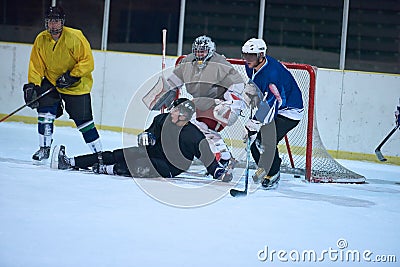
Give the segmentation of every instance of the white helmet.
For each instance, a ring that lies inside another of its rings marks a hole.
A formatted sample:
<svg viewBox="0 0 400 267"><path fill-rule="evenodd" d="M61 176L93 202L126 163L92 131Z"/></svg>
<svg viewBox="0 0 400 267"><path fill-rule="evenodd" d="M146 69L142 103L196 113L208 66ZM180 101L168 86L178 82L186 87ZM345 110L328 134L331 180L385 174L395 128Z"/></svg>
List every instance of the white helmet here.
<svg viewBox="0 0 400 267"><path fill-rule="evenodd" d="M245 42L245 43L242 48L242 54L255 54L259 55L262 52L264 57L266 55L267 47L266 43L261 39L252 38Z"/></svg>
<svg viewBox="0 0 400 267"><path fill-rule="evenodd" d="M204 35L196 38L192 45L192 52L194 55L198 63L200 68L201 68L205 67L206 61L214 55L212 54L216 51L216 47L215 44L211 39L210 37ZM207 54L201 58L196 56L196 51L207 51Z"/></svg>

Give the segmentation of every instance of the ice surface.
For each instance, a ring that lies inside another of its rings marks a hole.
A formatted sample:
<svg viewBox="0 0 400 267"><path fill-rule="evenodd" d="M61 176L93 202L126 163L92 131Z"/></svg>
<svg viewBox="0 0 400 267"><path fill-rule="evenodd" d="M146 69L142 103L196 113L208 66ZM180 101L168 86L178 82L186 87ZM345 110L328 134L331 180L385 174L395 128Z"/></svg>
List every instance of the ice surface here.
<svg viewBox="0 0 400 267"><path fill-rule="evenodd" d="M230 187L214 184L203 189L222 192L221 198L207 205L195 208L179 208L164 204L145 194L133 180L115 176L97 175L83 172L54 170L46 166L33 165L29 159L39 146L35 125L10 122L2 122L0 129L0 267L22 266L37 267L140 266L337 266L365 266L368 259L372 265L378 256L383 256L388 261L400 260L400 233L398 225L400 221L400 166L378 163L351 161L340 161L344 166L366 176L368 183L363 185L341 184L309 184L290 175L283 175L278 190L268 191L259 190L244 198L234 198L223 192L228 192ZM90 152L77 129L65 127L55 127L54 144L66 144L68 156ZM101 131L104 149L114 149L122 146L121 134L113 132ZM295 256L315 250L318 259L294 261ZM160 180L146 181L157 187L162 187L169 182ZM350 251L360 255L360 260L345 260ZM264 261L266 255L263 251L268 247L268 258ZM394 267L399 263L387 264Z"/></svg>

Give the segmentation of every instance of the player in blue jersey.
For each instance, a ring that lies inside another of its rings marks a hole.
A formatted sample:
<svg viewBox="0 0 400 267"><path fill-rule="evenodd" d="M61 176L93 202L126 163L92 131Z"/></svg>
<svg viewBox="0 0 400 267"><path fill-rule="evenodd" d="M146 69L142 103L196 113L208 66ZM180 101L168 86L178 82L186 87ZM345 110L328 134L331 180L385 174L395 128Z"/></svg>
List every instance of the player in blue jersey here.
<svg viewBox="0 0 400 267"><path fill-rule="evenodd" d="M261 39L252 38L245 43L242 48L242 56L246 63L246 71L253 84L248 84L245 89L245 99L248 104L253 107L257 107L257 111L253 117L246 123L246 128L248 132L248 136L254 140L251 146L251 152L254 159L258 166L258 168L253 177L254 182L261 183L264 188L270 188L276 186L280 178L280 169L281 161L278 150L277 145L290 130L297 126L303 115L304 110L302 96L301 92L294 78L286 67L275 59L267 55L267 44Z"/></svg>

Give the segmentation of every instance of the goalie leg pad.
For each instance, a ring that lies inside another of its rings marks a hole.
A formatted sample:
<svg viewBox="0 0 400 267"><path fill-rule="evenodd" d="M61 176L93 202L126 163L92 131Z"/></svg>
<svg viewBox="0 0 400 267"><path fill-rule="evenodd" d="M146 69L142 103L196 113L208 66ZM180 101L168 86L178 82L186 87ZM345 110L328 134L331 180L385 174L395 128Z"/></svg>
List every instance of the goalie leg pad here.
<svg viewBox="0 0 400 267"><path fill-rule="evenodd" d="M212 134L206 134L206 139L208 142L211 150L214 154L218 154L220 157L220 159L227 161L230 159L231 159L231 154L226 144L220 135L216 133Z"/></svg>

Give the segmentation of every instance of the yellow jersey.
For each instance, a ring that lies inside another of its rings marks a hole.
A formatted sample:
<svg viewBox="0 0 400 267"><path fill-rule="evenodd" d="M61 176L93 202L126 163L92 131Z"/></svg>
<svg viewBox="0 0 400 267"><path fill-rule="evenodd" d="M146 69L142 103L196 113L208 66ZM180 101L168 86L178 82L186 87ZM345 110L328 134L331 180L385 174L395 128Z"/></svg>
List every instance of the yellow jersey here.
<svg viewBox="0 0 400 267"><path fill-rule="evenodd" d="M28 78L28 82L40 85L44 76L54 85L59 77L69 69L70 75L76 77L81 77L80 81L67 88L56 88L61 93L71 95L80 95L90 93L93 83L92 72L94 69L94 60L89 42L80 30L64 26L60 37L56 42L52 37L50 33L46 30L39 33L34 42L31 53L29 65Z"/></svg>

